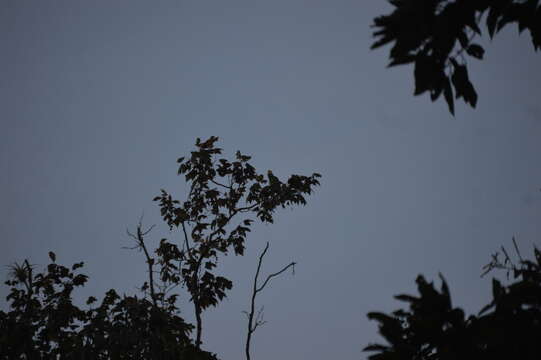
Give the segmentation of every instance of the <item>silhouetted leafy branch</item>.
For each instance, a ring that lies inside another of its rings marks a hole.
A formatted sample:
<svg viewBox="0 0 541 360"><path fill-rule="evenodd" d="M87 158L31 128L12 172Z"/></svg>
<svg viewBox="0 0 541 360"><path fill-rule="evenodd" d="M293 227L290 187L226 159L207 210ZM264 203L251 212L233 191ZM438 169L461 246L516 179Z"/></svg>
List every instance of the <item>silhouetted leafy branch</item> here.
<svg viewBox="0 0 541 360"><path fill-rule="evenodd" d="M310 176L291 175L287 182L282 182L269 170L266 176L259 173L248 161L252 158L237 151L234 161L216 157L221 154L222 149L215 147L218 137L211 136L207 141L196 140L197 150L192 152L190 157L177 159L179 164L178 174L183 175L190 186L190 191L185 201L174 200L168 192L162 190L160 195L154 198L159 204L164 221L172 228L182 227L183 241L178 246L163 239L157 252L161 259L163 281L172 281L184 285L190 294L194 307L196 322L196 345L201 344L202 328L202 312L210 306L216 306L226 295L226 291L232 288L232 282L226 278L215 274L214 270L217 266L219 257L232 250L237 255L243 255L246 237L255 218L265 223L272 223L275 208L306 204L305 195L311 194L314 186L319 185L319 174L315 173ZM235 225L231 223L240 216Z"/></svg>
<svg viewBox="0 0 541 360"><path fill-rule="evenodd" d="M372 44L372 49L394 42L389 55L390 61L389 66L414 63L415 88L414 95L419 95L428 91L433 102L443 94L450 111L454 115L454 97L461 98L472 107L476 106L478 96L469 78L465 54L482 61L485 52L481 45L472 41L476 36L481 34L481 20L486 17L485 23L491 38L507 25L513 23L517 24L520 33L526 29L530 32L533 46L536 51L541 47L541 8L538 0L401 0L389 0L395 8L390 14L376 17L373 24L376 41Z"/></svg>
<svg viewBox="0 0 541 360"><path fill-rule="evenodd" d="M376 353L368 357L372 360L410 359L430 359L434 360L447 359L538 359L541 354L541 343L538 338L541 333L541 253L536 247L534 251L535 261L521 260L519 265L509 265L508 261L501 262L493 260L487 268L494 269L513 269L515 282L505 286L494 278L492 282L493 300L480 311L478 315L470 315L467 319L463 310L452 306L449 288L441 276L442 287L439 291L421 276L417 278L417 285L420 296L400 295L394 297L409 304L409 310L400 309L388 314L373 312L368 314L369 319L378 321L380 333L388 343L368 345L364 350Z"/></svg>

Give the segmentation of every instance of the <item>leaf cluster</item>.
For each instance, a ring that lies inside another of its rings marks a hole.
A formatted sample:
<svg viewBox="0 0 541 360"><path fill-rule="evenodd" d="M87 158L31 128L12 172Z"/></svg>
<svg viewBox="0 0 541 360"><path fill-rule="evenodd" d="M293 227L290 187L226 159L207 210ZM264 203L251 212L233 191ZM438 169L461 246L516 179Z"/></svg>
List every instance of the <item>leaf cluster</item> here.
<svg viewBox="0 0 541 360"><path fill-rule="evenodd" d="M474 42L475 37L481 34L482 19L486 18L486 27L491 38L508 24L516 23L520 32L526 30L530 32L533 46L536 51L541 47L541 8L538 0L389 0L395 8L390 14L376 17L372 26L376 29L373 34L376 39L372 46L372 49L394 42L389 55L390 61L389 66L414 63L415 96L428 92L433 102L443 94L451 113L454 114L454 99L462 98L464 102L475 108L478 96L469 78L465 55L481 60L484 56L485 51L480 45Z"/></svg>
<svg viewBox="0 0 541 360"><path fill-rule="evenodd" d="M408 303L409 310L400 309L389 314L374 312L368 314L369 319L377 320L380 333L388 343L368 345L364 350L374 352L368 359L374 360L409 359L509 359L513 358L528 359L538 359L541 352L541 343L538 338L541 333L541 251L534 249L535 261L521 260L520 266L513 268L514 282L506 286L494 278L492 285L494 299L477 314L466 318L463 310L452 306L449 289L442 276L440 291L421 276L416 279L419 296L399 295L394 298Z"/></svg>

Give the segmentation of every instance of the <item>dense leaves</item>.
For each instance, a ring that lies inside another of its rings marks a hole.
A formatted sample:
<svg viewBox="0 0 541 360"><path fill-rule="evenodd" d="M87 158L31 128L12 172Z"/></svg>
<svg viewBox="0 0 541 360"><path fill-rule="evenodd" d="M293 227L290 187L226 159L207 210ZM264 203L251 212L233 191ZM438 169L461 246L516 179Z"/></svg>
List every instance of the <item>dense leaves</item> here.
<svg viewBox="0 0 541 360"><path fill-rule="evenodd" d="M477 103L477 94L469 78L466 63L466 54L476 59L483 59L485 52L481 46L473 41L476 36L481 34L482 22L486 24L490 37L492 37L508 24L516 23L520 32L528 29L535 51L541 47L541 8L537 0L389 0L395 9L389 14L375 18L373 23L375 41L371 48L376 48L394 42L389 55L390 61L389 66L414 63L415 90L414 95L420 95L428 91L433 102L443 93L450 112L454 114L453 87L456 99L461 98L474 108Z"/></svg>
<svg viewBox="0 0 541 360"><path fill-rule="evenodd" d="M535 249L535 261L522 260L519 266L510 266L495 259L488 268L506 268L512 271L515 281L505 287L499 280L493 279L493 300L476 315L472 315L466 318L462 309L452 306L449 290L444 278L439 291L421 276L417 277L419 296L399 295L396 298L409 304L409 310L400 309L389 314L375 312L367 314L369 318L378 321L380 334L384 337L388 344L373 344L366 347L365 351L375 352L368 358L374 360L409 359L430 360L452 359L539 359L541 352L541 252Z"/></svg>
<svg viewBox="0 0 541 360"><path fill-rule="evenodd" d="M178 174L183 175L190 186L190 190L185 201L175 200L167 191L162 190L160 195L154 198L159 204L164 221L172 228L178 228L182 230L183 241L178 245L163 239L157 252L162 266L161 279L185 286L191 295L197 322L196 344L200 344L202 324L201 313L209 307L217 305L226 295L226 291L232 288L232 281L215 273L219 257L233 251L235 255L244 255L245 241L255 217L265 223L272 223L275 210L280 207L306 204L305 196L311 194L315 186L319 184L319 174L315 173L310 176L293 175L284 183L269 170L266 175L260 174L249 162L251 157L237 152L233 161L217 157L222 153L222 149L215 147L218 137L211 136L207 141L196 140L196 151L191 152L191 157L178 159L179 166Z"/></svg>
<svg viewBox="0 0 541 360"><path fill-rule="evenodd" d="M57 257L50 251L49 256L52 261L43 272L35 274L34 267L27 262L13 265L9 280L4 283L10 287L10 292L6 299L10 302L10 312L0 311L0 360L23 359L162 359L209 360L216 359L212 354L196 349L188 336L193 327L181 318L176 307L156 307L150 301L133 296L119 296L113 289L107 292L98 306L93 307L97 299L91 296L86 302L89 308L83 309L72 303L72 294L75 288L84 286L87 280L87 275L75 273L77 269L83 267L83 263L76 263L70 269L55 263Z"/></svg>

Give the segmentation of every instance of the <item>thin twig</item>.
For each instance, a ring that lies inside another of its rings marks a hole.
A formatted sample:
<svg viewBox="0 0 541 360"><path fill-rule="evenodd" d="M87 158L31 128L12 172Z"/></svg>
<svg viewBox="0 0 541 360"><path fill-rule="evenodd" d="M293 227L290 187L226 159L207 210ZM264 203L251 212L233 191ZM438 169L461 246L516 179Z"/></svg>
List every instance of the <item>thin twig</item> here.
<svg viewBox="0 0 541 360"><path fill-rule="evenodd" d="M232 189L232 187L222 184L212 179L209 180L216 185L223 187L227 189Z"/></svg>
<svg viewBox="0 0 541 360"><path fill-rule="evenodd" d="M522 257L517 244L516 241L515 237L513 236L512 238L513 244L515 248L515 250L522 264L524 261L524 259Z"/></svg>
<svg viewBox="0 0 541 360"><path fill-rule="evenodd" d="M262 291L265 286L266 286L270 279L279 275L284 272L290 267L294 267L296 264L294 261L286 266L281 270L275 273L269 275L261 287L257 289L257 293L258 292Z"/></svg>

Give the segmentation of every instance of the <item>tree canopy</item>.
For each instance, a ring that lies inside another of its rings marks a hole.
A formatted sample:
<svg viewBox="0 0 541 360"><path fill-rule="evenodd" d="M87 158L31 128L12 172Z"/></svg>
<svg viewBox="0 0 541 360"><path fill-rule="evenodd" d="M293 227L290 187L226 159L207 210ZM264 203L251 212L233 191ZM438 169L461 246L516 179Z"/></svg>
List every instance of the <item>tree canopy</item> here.
<svg viewBox="0 0 541 360"><path fill-rule="evenodd" d="M375 41L372 45L372 49L394 42L389 52L390 66L414 63L415 96L428 92L432 101L438 100L442 93L450 111L453 115L455 110L454 99L462 98L465 103L475 108L478 99L478 95L469 77L467 65L467 57L480 60L484 58L485 51L481 45L475 42L476 37L482 34L483 22L491 38L507 25L516 24L520 33L526 30L530 33L535 52L541 47L541 8L537 0L388 0L395 8L390 14L376 17L373 24Z"/></svg>

